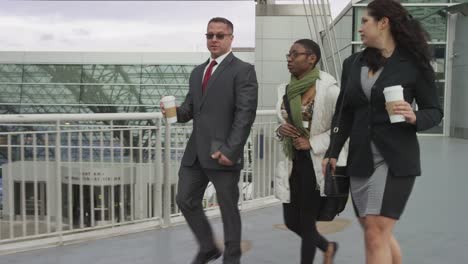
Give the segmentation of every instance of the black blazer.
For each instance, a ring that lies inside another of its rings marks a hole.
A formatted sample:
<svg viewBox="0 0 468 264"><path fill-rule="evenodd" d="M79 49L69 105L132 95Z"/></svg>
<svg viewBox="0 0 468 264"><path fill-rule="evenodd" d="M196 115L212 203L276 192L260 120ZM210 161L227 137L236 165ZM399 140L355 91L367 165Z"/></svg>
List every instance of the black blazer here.
<svg viewBox="0 0 468 264"><path fill-rule="evenodd" d="M204 95L202 91L202 81L204 70L209 60L195 68L190 75L189 90L184 102L177 109L178 122L183 123L193 120L193 130L186 147L181 163L185 166L192 166L197 158L203 168L222 170L241 170L243 166L243 150L256 116L258 92L258 85L254 66L239 59L230 53L220 64L209 80ZM213 160L210 155L218 150L233 162L234 166L221 166L217 160Z"/></svg>
<svg viewBox="0 0 468 264"><path fill-rule="evenodd" d="M337 158L346 140L350 138L347 168L347 174L352 177L364 177L372 175L374 168L373 157L370 144L372 140L383 156L394 176L419 176L421 173L419 145L416 132L426 130L439 124L443 116L442 110L439 104L435 82L424 75L422 71L404 51L397 48L387 62L382 72L372 88L370 102L365 95L361 85L361 67L367 65L361 53L353 54L344 61L341 85L341 91L337 102L334 120L335 125L340 105L343 101L343 92L347 90L344 101L344 108L338 133L332 135L332 139L336 141L333 148L328 150L328 157ZM418 106L416 126L405 122L391 124L385 106L385 99L383 93L384 88L392 85L402 85L404 89L404 99L411 104L415 99Z"/></svg>

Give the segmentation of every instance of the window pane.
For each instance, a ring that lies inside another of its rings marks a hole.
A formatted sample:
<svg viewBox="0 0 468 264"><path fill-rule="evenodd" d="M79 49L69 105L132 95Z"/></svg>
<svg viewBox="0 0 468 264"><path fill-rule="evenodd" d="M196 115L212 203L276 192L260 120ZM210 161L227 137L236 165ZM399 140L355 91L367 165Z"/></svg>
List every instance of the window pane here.
<svg viewBox="0 0 468 264"><path fill-rule="evenodd" d="M408 11L411 13L413 17L419 21L427 32L429 33L431 41L446 41L447 29L447 13L443 7L407 7Z"/></svg>
<svg viewBox="0 0 468 264"><path fill-rule="evenodd" d="M430 36L430 40L434 42L442 42L446 41L447 29L447 14L444 7L407 7L407 9L415 19L417 19L422 25L424 29L428 32ZM354 28L353 41L360 41L360 36L358 31L361 25L361 18L365 11L365 7L356 7L355 10L356 10L354 18Z"/></svg>
<svg viewBox="0 0 468 264"><path fill-rule="evenodd" d="M13 84L1 84L0 82L0 92L1 90L0 97L0 103L11 103L18 102L20 101L20 97L21 85Z"/></svg>
<svg viewBox="0 0 468 264"><path fill-rule="evenodd" d="M20 83L22 80L23 66L21 65L4 64L0 64L0 83Z"/></svg>
<svg viewBox="0 0 468 264"><path fill-rule="evenodd" d="M354 28L353 41L361 41L359 32L358 32L361 25L361 19L366 9L363 7L357 7L355 8L354 17Z"/></svg>
<svg viewBox="0 0 468 264"><path fill-rule="evenodd" d="M432 65L436 74L436 79L445 81L445 62L446 64L445 55L446 52L445 45L432 45L433 59Z"/></svg>
<svg viewBox="0 0 468 264"><path fill-rule="evenodd" d="M23 82L28 83L79 83L81 75L81 65L24 65L24 71Z"/></svg>

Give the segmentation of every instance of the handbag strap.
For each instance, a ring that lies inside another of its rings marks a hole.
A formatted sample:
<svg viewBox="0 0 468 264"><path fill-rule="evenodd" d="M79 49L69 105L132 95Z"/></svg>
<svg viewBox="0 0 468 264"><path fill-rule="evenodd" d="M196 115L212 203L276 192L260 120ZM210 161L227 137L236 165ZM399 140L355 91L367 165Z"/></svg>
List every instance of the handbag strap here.
<svg viewBox="0 0 468 264"><path fill-rule="evenodd" d="M283 96L283 103L286 111L288 115L288 120L285 121L289 123L290 123L289 121L292 115L291 114L290 104L288 99L287 94L288 86L290 85L287 85L285 89L285 94Z"/></svg>

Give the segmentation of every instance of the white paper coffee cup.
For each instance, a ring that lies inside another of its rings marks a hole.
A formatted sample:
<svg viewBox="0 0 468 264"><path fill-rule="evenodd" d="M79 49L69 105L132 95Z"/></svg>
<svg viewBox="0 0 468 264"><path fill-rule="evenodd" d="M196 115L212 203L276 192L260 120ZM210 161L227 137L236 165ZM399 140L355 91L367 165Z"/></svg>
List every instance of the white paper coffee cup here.
<svg viewBox="0 0 468 264"><path fill-rule="evenodd" d="M161 100L162 103L164 107L166 115L166 119L168 123L176 123L177 121L177 114L176 110L175 97L173 96L164 96Z"/></svg>
<svg viewBox="0 0 468 264"><path fill-rule="evenodd" d="M397 115L393 113L393 107L396 103L404 101L403 91L403 87L401 85L398 85L394 86L386 87L383 92L385 97L386 103L386 108L390 118L391 123L405 122L405 117L402 115Z"/></svg>

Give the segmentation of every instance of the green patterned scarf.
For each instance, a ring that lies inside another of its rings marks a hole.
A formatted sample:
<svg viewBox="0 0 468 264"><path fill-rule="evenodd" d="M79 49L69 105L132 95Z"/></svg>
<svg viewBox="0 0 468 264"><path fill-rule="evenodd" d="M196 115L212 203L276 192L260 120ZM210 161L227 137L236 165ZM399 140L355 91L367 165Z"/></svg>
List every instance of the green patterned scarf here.
<svg viewBox="0 0 468 264"><path fill-rule="evenodd" d="M295 126L300 132L302 136L309 137L309 131L303 126L302 117L302 102L301 97L311 86L315 85L316 80L319 79L320 72L318 68L314 66L314 69L310 70L302 79L298 79L292 75L290 82L287 89L287 97L289 101L291 114L288 118L288 122ZM285 154L288 159L292 160L294 156L294 150L293 141L291 137L286 137L283 141L283 150Z"/></svg>

